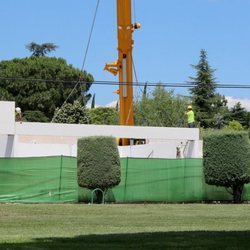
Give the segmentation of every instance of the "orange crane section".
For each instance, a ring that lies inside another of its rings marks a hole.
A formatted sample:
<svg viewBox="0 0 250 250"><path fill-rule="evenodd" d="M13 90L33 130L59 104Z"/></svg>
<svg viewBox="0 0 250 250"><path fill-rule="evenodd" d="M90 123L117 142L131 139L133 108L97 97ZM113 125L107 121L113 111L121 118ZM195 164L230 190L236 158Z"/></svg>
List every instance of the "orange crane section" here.
<svg viewBox="0 0 250 250"><path fill-rule="evenodd" d="M140 28L140 24L138 23L132 24L131 17L131 0L117 0L117 22L118 50L118 60L113 63L107 63L104 68L115 75L119 74L119 89L117 92L119 95L120 121L120 125L127 125L134 126L133 105L133 64L132 57L133 41L132 34L134 30ZM128 140L122 138L122 145L128 145Z"/></svg>

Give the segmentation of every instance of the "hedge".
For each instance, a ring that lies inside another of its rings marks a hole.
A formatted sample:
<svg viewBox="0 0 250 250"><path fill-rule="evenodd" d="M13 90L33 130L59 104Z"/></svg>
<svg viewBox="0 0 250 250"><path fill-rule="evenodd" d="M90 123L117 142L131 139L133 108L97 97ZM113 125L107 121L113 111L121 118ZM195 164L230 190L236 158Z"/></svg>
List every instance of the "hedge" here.
<svg viewBox="0 0 250 250"><path fill-rule="evenodd" d="M98 188L106 190L115 186L119 184L121 179L120 162L119 154L115 138L111 137L103 136L93 136L91 137L86 137L78 140L77 162L78 176L78 183L80 187L84 187L92 190Z"/></svg>

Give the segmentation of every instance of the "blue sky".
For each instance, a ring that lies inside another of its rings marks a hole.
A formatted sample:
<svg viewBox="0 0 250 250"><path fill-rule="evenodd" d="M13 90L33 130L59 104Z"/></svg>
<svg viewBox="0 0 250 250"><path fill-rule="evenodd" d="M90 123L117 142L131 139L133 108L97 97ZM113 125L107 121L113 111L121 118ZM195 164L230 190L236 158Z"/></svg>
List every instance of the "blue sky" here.
<svg viewBox="0 0 250 250"><path fill-rule="evenodd" d="M160 82L182 83L188 80L189 76L194 76L195 72L190 65L198 62L201 49L206 49L209 62L212 68L216 69L215 75L218 83L233 84L250 84L250 31L249 27L250 19L250 0L130 0L135 2L135 11L132 15L134 21L141 22L142 28L134 32L134 61L139 82ZM97 0L0 0L0 25L1 29L0 46L0 60L8 60L17 57L25 57L30 55L25 45L33 41L37 43L52 42L60 47L51 56L61 57L66 59L68 63L81 69ZM85 66L85 70L93 75L97 81L117 81L116 77L103 70L105 63L114 61L117 57L116 10L116 0L101 0ZM118 99L117 95L113 93L116 87L106 86L92 86L90 92L96 94L96 103L102 106ZM230 101L241 100L244 105L248 105L249 89L217 89L220 93L231 97ZM176 89L174 93L188 94L188 89ZM140 93L140 88L134 88L134 95L135 99Z"/></svg>

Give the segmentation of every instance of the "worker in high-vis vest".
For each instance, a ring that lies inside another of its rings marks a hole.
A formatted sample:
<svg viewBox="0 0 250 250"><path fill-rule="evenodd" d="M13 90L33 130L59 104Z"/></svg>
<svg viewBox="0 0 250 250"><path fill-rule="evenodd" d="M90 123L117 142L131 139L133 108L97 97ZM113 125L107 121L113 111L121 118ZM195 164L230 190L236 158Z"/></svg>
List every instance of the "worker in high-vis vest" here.
<svg viewBox="0 0 250 250"><path fill-rule="evenodd" d="M190 128L194 128L195 126L195 118L193 110L191 105L189 105L188 108L188 110L185 114L187 115L188 127Z"/></svg>

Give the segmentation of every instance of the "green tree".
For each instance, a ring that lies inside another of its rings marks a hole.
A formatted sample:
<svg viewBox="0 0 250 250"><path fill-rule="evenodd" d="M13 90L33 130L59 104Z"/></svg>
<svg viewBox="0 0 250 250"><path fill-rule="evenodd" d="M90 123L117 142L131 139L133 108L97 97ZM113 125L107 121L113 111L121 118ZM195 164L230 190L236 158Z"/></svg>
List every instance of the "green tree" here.
<svg viewBox="0 0 250 250"><path fill-rule="evenodd" d="M175 95L173 90L167 91L162 85L156 86L151 95L147 94L143 94L142 98L135 101L134 106L134 112L135 124L141 126L155 126L176 127L181 127L186 126L186 118L184 112L190 99L181 96Z"/></svg>
<svg viewBox="0 0 250 250"><path fill-rule="evenodd" d="M54 119L53 122L58 123L78 124L89 124L89 120L90 120L88 111L79 101L75 101L73 104L69 103L65 103L60 109L58 107L55 111Z"/></svg>
<svg viewBox="0 0 250 250"><path fill-rule="evenodd" d="M118 125L119 123L119 115L117 110L115 109L117 108L107 107L98 107L96 108L88 110L90 111L90 116L91 124L104 125Z"/></svg>
<svg viewBox="0 0 250 250"><path fill-rule="evenodd" d="M245 184L250 183L250 147L248 133L243 131L223 130L219 130L215 131L208 131L203 138L204 145L203 152L203 158L205 180L207 184L226 187L229 192L233 195L233 199L235 203L240 203L242 198L242 192Z"/></svg>
<svg viewBox="0 0 250 250"><path fill-rule="evenodd" d="M146 82L143 89L143 98L147 96L147 82Z"/></svg>
<svg viewBox="0 0 250 250"><path fill-rule="evenodd" d="M38 110L39 111L26 111L22 114L23 118L24 121L31 122L49 122L48 116L47 118L44 113Z"/></svg>
<svg viewBox="0 0 250 250"><path fill-rule="evenodd" d="M203 48L200 53L200 59L197 65L191 65L196 71L196 77L190 77L191 83L193 83L195 87L190 88L190 93L192 94L193 104L195 110L196 116L197 121L199 122L200 126L206 128L210 127L214 127L215 120L214 119L215 114L220 113L221 107L226 106L226 102L225 97L219 95L216 91L216 83L214 75L215 70L211 68L209 64L207 58L207 54Z"/></svg>
<svg viewBox="0 0 250 250"><path fill-rule="evenodd" d="M31 58L15 59L8 61L0 61L0 96L1 100L15 101L17 106L21 108L22 112L29 111L41 111L47 119L51 120L54 114L56 108L61 106L67 98L67 102L72 103L78 99L81 103L85 103L87 98L89 98L88 92L93 81L93 77L86 72L82 72L71 65L68 65L64 59L60 58L38 57L29 57ZM82 80L82 86L77 85L80 77Z"/></svg>
<svg viewBox="0 0 250 250"><path fill-rule="evenodd" d="M48 43L38 44L34 42L32 42L28 44L27 43L26 47L31 53L32 51L32 56L40 57L44 56L53 51L55 51L58 46L52 43Z"/></svg>
<svg viewBox="0 0 250 250"><path fill-rule="evenodd" d="M106 136L93 136L79 139L77 147L77 163L78 181L78 185L81 187L87 188L91 190L99 189L105 192L109 189L119 184L121 179L120 161L119 154L115 138ZM97 200L100 204L101 198L101 193L97 190L96 192Z"/></svg>
<svg viewBox="0 0 250 250"><path fill-rule="evenodd" d="M250 123L250 113L243 107L242 107L240 102L237 102L230 110L230 120L234 120L239 122L243 127L248 128Z"/></svg>
<svg viewBox="0 0 250 250"><path fill-rule="evenodd" d="M227 129L239 131L245 130L244 129L240 122L235 120L231 121L230 121L227 127Z"/></svg>
<svg viewBox="0 0 250 250"><path fill-rule="evenodd" d="M95 93L92 98L91 107L91 109L95 108Z"/></svg>

